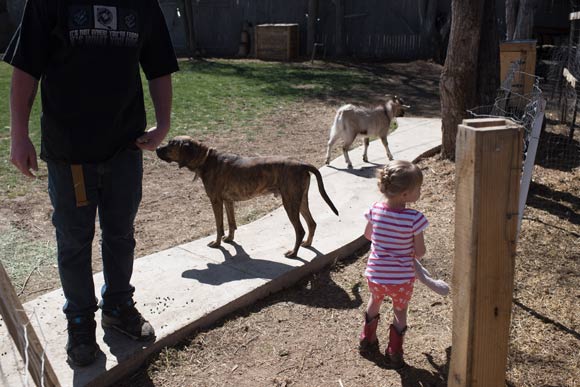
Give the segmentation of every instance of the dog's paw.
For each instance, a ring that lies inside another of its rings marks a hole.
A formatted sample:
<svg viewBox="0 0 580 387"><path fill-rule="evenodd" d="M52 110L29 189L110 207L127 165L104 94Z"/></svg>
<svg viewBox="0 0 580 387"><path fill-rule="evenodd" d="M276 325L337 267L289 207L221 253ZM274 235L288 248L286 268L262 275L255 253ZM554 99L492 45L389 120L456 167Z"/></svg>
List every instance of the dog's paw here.
<svg viewBox="0 0 580 387"><path fill-rule="evenodd" d="M353 169L353 168L352 164L347 164L347 168L349 169Z"/></svg>
<svg viewBox="0 0 580 387"><path fill-rule="evenodd" d="M294 251L291 250L287 251L284 255L286 256L284 257L291 258L295 258L297 255L297 251Z"/></svg>
<svg viewBox="0 0 580 387"><path fill-rule="evenodd" d="M225 236L222 238L223 242L224 242L228 243L233 242L234 238L233 236L227 235L229 236Z"/></svg>
<svg viewBox="0 0 580 387"><path fill-rule="evenodd" d="M208 242L208 247L213 248L219 248L221 244L219 240L215 241L213 241L209 243Z"/></svg>
<svg viewBox="0 0 580 387"><path fill-rule="evenodd" d="M309 240L302 242L301 245L303 247L310 247L312 245L312 241L307 241Z"/></svg>
<svg viewBox="0 0 580 387"><path fill-rule="evenodd" d="M363 162L367 162L368 164L368 158L367 157L363 157Z"/></svg>

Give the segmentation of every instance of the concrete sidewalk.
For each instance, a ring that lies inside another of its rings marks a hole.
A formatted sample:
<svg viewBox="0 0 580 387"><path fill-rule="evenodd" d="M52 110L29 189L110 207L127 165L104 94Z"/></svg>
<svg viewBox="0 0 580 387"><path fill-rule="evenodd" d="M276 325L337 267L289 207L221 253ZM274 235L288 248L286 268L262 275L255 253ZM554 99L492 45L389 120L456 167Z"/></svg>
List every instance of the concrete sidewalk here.
<svg viewBox="0 0 580 387"><path fill-rule="evenodd" d="M66 361L66 323L61 310L64 301L62 290L52 291L24 305L41 340L45 340L45 352L62 386L109 385L132 372L151 354L178 342L198 328L209 325L218 319L263 297L295 283L299 278L317 271L334 260L349 255L367 242L362 235L365 224L363 213L373 202L380 199L375 176L375 167L386 162L385 151L380 141L373 141L369 148L369 163L362 163L362 147L349 152L355 169L347 170L342 155L321 170L326 190L341 215L336 217L321 197L316 184L311 184L309 196L311 212L318 225L312 248L300 248L297 259L284 258L284 253L294 244L294 231L282 207L260 219L237 230L235 244L223 244L219 250L206 247L214 235L147 256L136 260L132 282L137 289L136 300L139 309L156 329L157 341L148 344L136 343L115 332L103 332L97 312L97 340L102 352L93 366L84 368L71 368ZM441 123L440 119L398 118L399 129L389 137L390 148L396 159L413 160L441 145ZM20 387L26 385L24 365L2 321L0 321L0 386ZM94 276L96 290L103 284L102 272ZM28 377L28 386L34 383Z"/></svg>

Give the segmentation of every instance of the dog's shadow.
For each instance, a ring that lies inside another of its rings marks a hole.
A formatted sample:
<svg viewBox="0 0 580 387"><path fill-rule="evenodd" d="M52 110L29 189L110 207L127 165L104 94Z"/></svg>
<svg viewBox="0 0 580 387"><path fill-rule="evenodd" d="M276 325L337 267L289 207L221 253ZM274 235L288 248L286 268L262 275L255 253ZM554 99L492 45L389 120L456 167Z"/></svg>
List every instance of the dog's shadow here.
<svg viewBox="0 0 580 387"><path fill-rule="evenodd" d="M364 166L360 168L340 168L330 165L326 166L337 171L344 172L360 177L367 178L375 178L377 173L377 169L378 169L384 166L384 164L379 164L370 162L368 163L374 166Z"/></svg>
<svg viewBox="0 0 580 387"><path fill-rule="evenodd" d="M193 269L187 270L182 273L182 278L186 278L196 280L201 283L217 286L229 282L258 278L265 279L273 279L296 268L296 266L275 261L252 258L243 248L243 247L235 242L227 242L234 247L235 253L233 254L221 245L219 249L224 255L225 262L221 263L216 263L208 262L206 269ZM293 261L299 260L304 263L308 262L300 257L292 258ZM322 254L318 251L314 252L318 255Z"/></svg>

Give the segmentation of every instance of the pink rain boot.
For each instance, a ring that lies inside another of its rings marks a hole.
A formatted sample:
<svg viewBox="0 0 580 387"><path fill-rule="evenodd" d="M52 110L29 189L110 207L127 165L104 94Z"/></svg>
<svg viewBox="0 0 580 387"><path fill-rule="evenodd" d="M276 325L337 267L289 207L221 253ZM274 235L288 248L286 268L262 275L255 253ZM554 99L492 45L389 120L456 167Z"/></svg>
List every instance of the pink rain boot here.
<svg viewBox="0 0 580 387"><path fill-rule="evenodd" d="M359 337L359 352L369 352L374 350L378 350L378 339L376 333L380 315L377 315L369 321L368 315L365 312L365 324L363 329Z"/></svg>
<svg viewBox="0 0 580 387"><path fill-rule="evenodd" d="M386 355L390 365L393 369L397 369L402 368L405 364L403 357L403 337L407 328L408 327L403 328L403 329L400 333L395 326L391 324L390 327L389 342L386 351Z"/></svg>

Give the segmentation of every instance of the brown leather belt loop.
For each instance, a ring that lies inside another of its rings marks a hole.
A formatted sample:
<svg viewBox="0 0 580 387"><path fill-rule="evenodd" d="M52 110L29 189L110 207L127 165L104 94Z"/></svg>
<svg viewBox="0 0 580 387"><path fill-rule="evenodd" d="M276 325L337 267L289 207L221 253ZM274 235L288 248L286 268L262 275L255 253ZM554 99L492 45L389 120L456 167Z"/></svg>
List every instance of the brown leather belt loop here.
<svg viewBox="0 0 580 387"><path fill-rule="evenodd" d="M82 165L78 164L72 164L71 167L73 182L75 193L76 202L76 206L79 207L85 206L89 204L86 193L84 177Z"/></svg>

